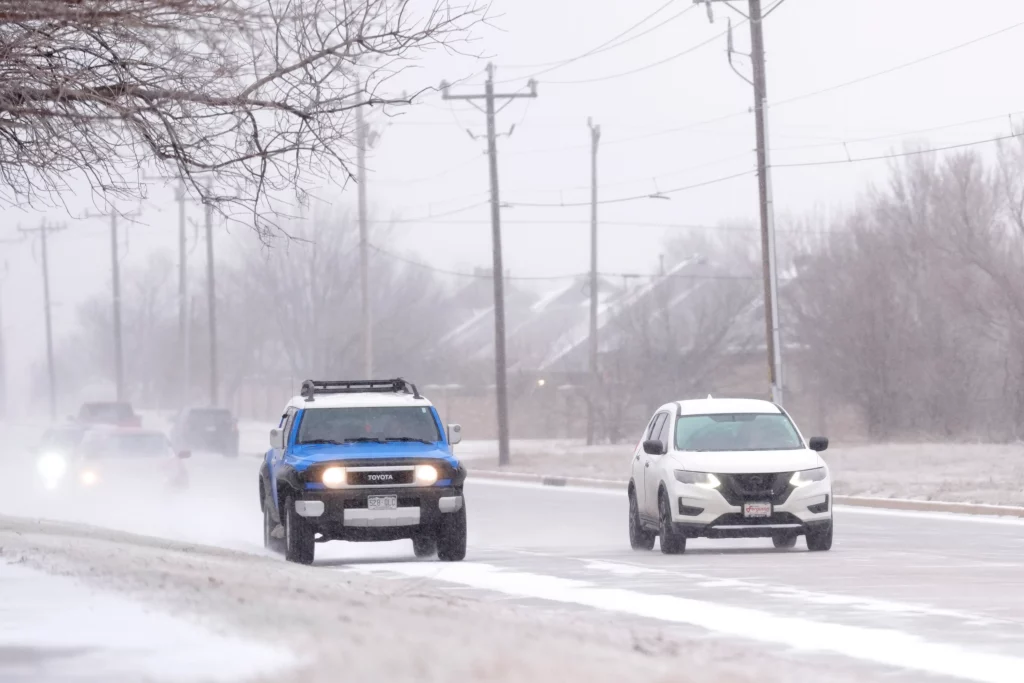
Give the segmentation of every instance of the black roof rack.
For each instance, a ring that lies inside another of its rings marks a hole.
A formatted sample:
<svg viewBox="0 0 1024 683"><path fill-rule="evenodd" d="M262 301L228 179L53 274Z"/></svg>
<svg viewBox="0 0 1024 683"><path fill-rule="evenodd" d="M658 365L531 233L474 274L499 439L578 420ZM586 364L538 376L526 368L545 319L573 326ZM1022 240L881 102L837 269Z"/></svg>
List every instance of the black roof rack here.
<svg viewBox="0 0 1024 683"><path fill-rule="evenodd" d="M422 398L415 385L401 378L384 380L305 380L301 386L300 395L308 401L313 401L315 396L319 394L368 393L411 393L417 400Z"/></svg>

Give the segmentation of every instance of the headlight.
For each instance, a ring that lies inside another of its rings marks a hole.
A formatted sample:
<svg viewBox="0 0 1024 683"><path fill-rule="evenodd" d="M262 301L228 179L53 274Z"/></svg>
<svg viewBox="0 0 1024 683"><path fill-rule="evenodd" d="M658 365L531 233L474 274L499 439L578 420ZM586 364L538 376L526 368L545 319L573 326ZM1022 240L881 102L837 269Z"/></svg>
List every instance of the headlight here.
<svg viewBox="0 0 1024 683"><path fill-rule="evenodd" d="M426 485L433 485L438 479L438 473L436 468L430 465L416 465L414 472L414 479L417 484Z"/></svg>
<svg viewBox="0 0 1024 683"><path fill-rule="evenodd" d="M67 470L67 462L65 458L57 453L45 453L39 459L37 465L38 470L41 475L48 480L54 480L63 477Z"/></svg>
<svg viewBox="0 0 1024 683"><path fill-rule="evenodd" d="M347 476L346 469L342 467L330 467L325 469L322 475L322 481L324 485L330 488L337 488L345 485L347 481Z"/></svg>
<svg viewBox="0 0 1024 683"><path fill-rule="evenodd" d="M703 488L712 489L718 488L721 484L720 480L712 473L695 472L682 470L677 470L674 472L676 480L681 483L695 485Z"/></svg>
<svg viewBox="0 0 1024 683"><path fill-rule="evenodd" d="M794 473L790 481L791 485L798 488L816 482L824 480L827 476L827 470L824 466L819 468L799 471Z"/></svg>
<svg viewBox="0 0 1024 683"><path fill-rule="evenodd" d="M80 480L83 485L88 486L93 486L99 482L99 475L95 471L91 470L86 470L80 473Z"/></svg>

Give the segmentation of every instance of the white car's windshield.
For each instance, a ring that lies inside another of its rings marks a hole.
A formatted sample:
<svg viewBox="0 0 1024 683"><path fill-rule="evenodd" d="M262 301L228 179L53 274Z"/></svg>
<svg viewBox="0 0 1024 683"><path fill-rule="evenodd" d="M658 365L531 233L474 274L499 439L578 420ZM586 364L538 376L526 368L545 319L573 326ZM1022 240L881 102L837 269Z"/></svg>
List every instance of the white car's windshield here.
<svg viewBox="0 0 1024 683"><path fill-rule="evenodd" d="M681 416L677 421L676 436L676 449L683 451L752 451L789 450L802 448L801 439L789 419L783 414L758 414L748 413Z"/></svg>
<svg viewBox="0 0 1024 683"><path fill-rule="evenodd" d="M354 407L342 408L307 409L303 413L296 442L301 443L371 441L420 441L432 443L440 441L440 433L432 412L428 407Z"/></svg>

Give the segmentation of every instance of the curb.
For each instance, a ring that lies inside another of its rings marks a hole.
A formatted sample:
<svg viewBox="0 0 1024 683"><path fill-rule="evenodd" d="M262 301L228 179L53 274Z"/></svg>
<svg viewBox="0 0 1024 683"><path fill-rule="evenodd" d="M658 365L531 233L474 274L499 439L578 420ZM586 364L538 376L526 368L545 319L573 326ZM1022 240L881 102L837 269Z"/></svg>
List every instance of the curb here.
<svg viewBox="0 0 1024 683"><path fill-rule="evenodd" d="M1024 507L902 499L836 495L834 499L836 504L857 507L896 510L901 510L1024 518ZM629 482L601 479L583 478L483 470L469 470L469 477L473 478L530 483L557 487L603 489L625 491Z"/></svg>

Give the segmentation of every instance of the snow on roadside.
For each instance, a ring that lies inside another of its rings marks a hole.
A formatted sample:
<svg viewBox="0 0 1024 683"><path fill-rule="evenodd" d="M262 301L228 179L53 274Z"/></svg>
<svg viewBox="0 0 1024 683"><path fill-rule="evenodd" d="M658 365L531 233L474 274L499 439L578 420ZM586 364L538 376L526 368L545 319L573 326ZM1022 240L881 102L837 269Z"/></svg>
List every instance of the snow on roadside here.
<svg viewBox="0 0 1024 683"><path fill-rule="evenodd" d="M239 681L290 668L296 663L293 655L285 649L212 632L202 626L147 608L132 600L90 588L70 578L51 575L22 566L0 561L0 653L0 681L118 681L122 680L183 681Z"/></svg>

